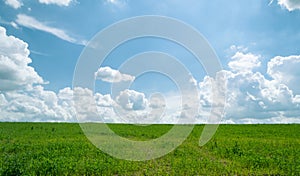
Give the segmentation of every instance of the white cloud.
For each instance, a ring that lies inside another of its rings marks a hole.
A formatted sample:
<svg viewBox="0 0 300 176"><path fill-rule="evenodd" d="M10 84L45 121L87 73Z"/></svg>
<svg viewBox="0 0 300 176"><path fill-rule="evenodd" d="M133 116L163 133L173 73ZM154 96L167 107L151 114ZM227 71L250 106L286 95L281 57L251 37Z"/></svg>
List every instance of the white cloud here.
<svg viewBox="0 0 300 176"><path fill-rule="evenodd" d="M75 116L80 121L143 123L177 123L186 122L182 118L190 118L190 104L193 99L184 101L188 104L181 104L183 95L177 93L162 95L157 94L148 100L144 93L127 89L120 92L114 99L109 95L103 95L84 88L65 88L56 93L45 89L42 85L44 81L32 67L28 65L31 61L27 43L13 36L8 36L5 29L0 26L0 111L1 115L0 121L76 121ZM224 97L224 84L227 88L227 100L224 123L300 123L300 109L299 76L300 56L290 56L286 57L278 56L271 59L267 64L266 73L254 72L260 65L259 56L243 51L238 51L233 55L233 60L228 63L230 69L219 72L216 78L205 77L203 81L199 83L199 89L200 107L196 122L201 123L211 122L205 118L209 115L211 105L219 106L223 103L219 97ZM96 77L109 82L131 81L135 78L108 67L104 67L99 69L95 75ZM182 91L186 98L196 96L186 91ZM191 75L189 83L196 84L195 80ZM211 112L219 115L221 111Z"/></svg>
<svg viewBox="0 0 300 176"><path fill-rule="evenodd" d="M298 0L278 0L278 4L282 7L286 8L288 11L299 10L300 10L300 1Z"/></svg>
<svg viewBox="0 0 300 176"><path fill-rule="evenodd" d="M15 9L21 8L20 7L24 4L19 0L5 0L5 4L10 6Z"/></svg>
<svg viewBox="0 0 300 176"><path fill-rule="evenodd" d="M149 101L149 107L154 108L152 109L156 109L165 108L166 107L166 103L163 96L161 94L157 93L156 94L152 94Z"/></svg>
<svg viewBox="0 0 300 176"><path fill-rule="evenodd" d="M259 55L255 55L251 53L244 54L244 53L237 51L233 57L232 56L232 61L229 62L228 65L231 70L237 72L249 72L253 70L253 69L258 67L262 64L261 63L259 60L260 56Z"/></svg>
<svg viewBox="0 0 300 176"><path fill-rule="evenodd" d="M148 111L147 112L148 101L143 93L132 90L124 90L114 101L110 95L104 95L97 93L93 94L92 90L80 88L73 90L69 88L60 89L58 93L44 89L42 85L44 81L32 67L28 65L32 60L28 57L30 53L27 43L13 36L7 36L5 28L0 27L0 110L1 114L0 121L53 121L76 121L75 116L80 120L88 121L111 122L124 122L123 118L127 118L130 116L134 118L147 117ZM124 117L118 117L114 110L115 107L120 107L127 112L135 112L139 111L138 116L134 113L129 113ZM129 80L134 78L117 72L117 76L120 81ZM79 99L75 105L73 97L75 91L75 99ZM150 106L157 107L154 100ZM138 123L141 120L137 119ZM96 106L89 106L92 104Z"/></svg>
<svg viewBox="0 0 300 176"><path fill-rule="evenodd" d="M71 121L74 116L74 109L70 106L70 101L63 98L62 93L67 91L68 89L62 89L58 95L54 92L45 90L41 84L44 84L43 78L38 75L34 68L28 65L32 60L28 57L30 53L27 43L13 36L8 36L4 27L0 27L0 103L1 121Z"/></svg>
<svg viewBox="0 0 300 176"><path fill-rule="evenodd" d="M46 5L50 4L54 4L60 6L69 6L71 4L72 0L39 0L39 2L43 4L48 4Z"/></svg>
<svg viewBox="0 0 300 176"><path fill-rule="evenodd" d="M19 29L18 25L16 23L12 21L11 23L10 21L10 25L16 29Z"/></svg>
<svg viewBox="0 0 300 176"><path fill-rule="evenodd" d="M53 27L46 25L46 23L42 22L39 21L32 17L28 16L24 14L20 14L18 15L17 16L16 23L20 25L25 27L42 31L49 33L61 39L69 42L78 44L85 45L85 41L81 41L74 38L67 34L67 32L61 29Z"/></svg>
<svg viewBox="0 0 300 176"><path fill-rule="evenodd" d="M300 85L299 87L300 79L300 56L290 56L286 57L278 56L271 59L268 63L268 68L267 73L275 80L279 83L287 85L289 89L290 89L294 92L292 93L300 94Z"/></svg>
<svg viewBox="0 0 300 176"><path fill-rule="evenodd" d="M102 80L103 81L112 83L117 82L123 82L132 81L136 78L135 77L130 75L121 73L117 70L115 70L109 67L100 67L95 74L96 79Z"/></svg>
<svg viewBox="0 0 300 176"><path fill-rule="evenodd" d="M9 90L13 90L23 88L29 85L36 84L43 84L44 82L42 78L38 75L34 68L29 65L32 61L29 56L28 44L21 40L12 36L7 36L5 28L0 27L0 83L1 81L0 87L0 91Z"/></svg>
<svg viewBox="0 0 300 176"><path fill-rule="evenodd" d="M267 72L271 78L267 78L264 73L258 72L254 72L253 69L259 67L260 63L258 60L259 57L250 53L243 54L238 50L234 56L237 60L228 63L230 70L222 71L226 79L227 91L225 115L224 121L230 121L236 123L284 123L299 122L300 116L300 112L299 87L297 83L299 83L299 60L300 56L275 57L268 62L267 67ZM212 101L211 94L212 79L206 76L203 81L199 83L200 91L200 100L202 108L200 109L200 113L204 114L209 112Z"/></svg>
<svg viewBox="0 0 300 176"><path fill-rule="evenodd" d="M4 106L1 107L1 111L3 115L1 121L74 121L73 117L74 114L70 113L71 107L63 107L64 102L58 98L55 92L50 91L46 91L43 87L39 85L26 90L5 92L3 93L7 102Z"/></svg>
<svg viewBox="0 0 300 176"><path fill-rule="evenodd" d="M141 110L145 109L147 105L147 101L144 94L133 90L126 89L126 90L120 92L116 99L117 104L121 106L123 109L128 110Z"/></svg>
<svg viewBox="0 0 300 176"><path fill-rule="evenodd" d="M107 5L108 4L111 4L119 8L124 8L127 4L127 0L106 0Z"/></svg>
<svg viewBox="0 0 300 176"><path fill-rule="evenodd" d="M110 94L103 95L99 93L95 93L94 97L96 102L96 105L99 107L112 107L114 105L114 101L111 97Z"/></svg>
<svg viewBox="0 0 300 176"><path fill-rule="evenodd" d="M248 48L243 46L238 46L240 45L236 46L238 45L231 45L230 48L229 52L230 51L238 52L237 51L243 52L247 52L248 50Z"/></svg>

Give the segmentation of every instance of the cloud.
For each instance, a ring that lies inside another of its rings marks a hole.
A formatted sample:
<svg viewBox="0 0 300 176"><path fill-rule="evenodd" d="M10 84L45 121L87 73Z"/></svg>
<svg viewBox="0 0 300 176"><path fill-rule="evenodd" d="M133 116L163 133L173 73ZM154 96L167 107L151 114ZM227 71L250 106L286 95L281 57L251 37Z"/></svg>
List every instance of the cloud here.
<svg viewBox="0 0 300 176"><path fill-rule="evenodd" d="M256 72L252 69L257 67L261 64L258 60L258 56L251 53L245 53L238 51L234 54L235 60L233 65L231 60L228 64L230 69L221 71L220 74L223 74L226 79L226 85L227 89L226 98L225 116L224 121L230 121L234 123L274 123L299 122L300 116L299 86L297 84L299 81L299 56L292 56L284 57L278 56L271 59L267 64L267 71L266 71L270 78L266 78L266 73ZM204 114L209 112L212 103L212 94L211 89L212 85L211 78L205 77L203 81L199 83L200 91L200 100L201 106L200 113ZM243 69L238 68L239 65ZM248 65L244 66L246 62Z"/></svg>
<svg viewBox="0 0 300 176"><path fill-rule="evenodd" d="M55 92L51 91L46 91L43 87L39 85L40 86L35 86L30 89L19 91L15 91L5 92L4 95L8 102L5 106L1 107L4 119L1 120L14 121L73 121L74 114L70 113L72 107L63 107L64 101L60 100L57 96Z"/></svg>
<svg viewBox="0 0 300 176"><path fill-rule="evenodd" d="M147 101L144 94L133 90L126 89L126 90L120 92L116 99L116 103L122 107L123 109L128 110L141 110L145 109L147 105Z"/></svg>
<svg viewBox="0 0 300 176"><path fill-rule="evenodd" d="M300 1L298 0L278 0L278 4L282 7L286 8L288 11L299 10L300 10Z"/></svg>
<svg viewBox="0 0 300 176"><path fill-rule="evenodd" d="M0 83L1 81L0 87L0 91L20 89L28 86L34 84L43 84L44 82L43 80L34 69L34 68L29 65L32 61L29 56L28 44L21 40L12 36L8 36L4 27L0 27Z"/></svg>
<svg viewBox="0 0 300 176"><path fill-rule="evenodd" d="M44 90L43 86L44 82L42 77L30 66L31 60L29 57L30 52L27 43L13 36L8 36L4 27L0 27L0 103L1 121L73 121L74 111L66 99L60 98L62 93L60 92L67 92L64 89L60 91L59 95L52 91Z"/></svg>
<svg viewBox="0 0 300 176"><path fill-rule="evenodd" d="M52 4L60 6L69 6L73 0L39 0L40 3L50 5L48 4Z"/></svg>
<svg viewBox="0 0 300 176"><path fill-rule="evenodd" d="M127 4L127 0L106 0L107 5L108 4L111 4L119 8L124 8Z"/></svg>
<svg viewBox="0 0 300 176"><path fill-rule="evenodd" d="M20 7L24 4L19 0L5 0L5 4L10 6L15 9L21 8Z"/></svg>
<svg viewBox="0 0 300 176"><path fill-rule="evenodd" d="M237 51L233 57L232 56L232 61L229 62L228 65L231 70L235 72L249 72L253 70L253 69L258 67L262 64L261 63L259 60L260 56L259 55L255 55L251 53L244 54L244 53Z"/></svg>
<svg viewBox="0 0 300 176"><path fill-rule="evenodd" d="M69 42L72 43L78 44L85 45L85 41L81 41L74 38L68 35L67 32L61 29L53 27L48 26L43 22L41 22L32 17L28 16L24 14L20 14L18 15L17 16L16 23L22 26L29 28L38 30L49 33L61 39Z"/></svg>
<svg viewBox="0 0 300 176"><path fill-rule="evenodd" d="M16 29L19 29L18 25L16 23L12 21L11 23L10 21L10 25Z"/></svg>
<svg viewBox="0 0 300 176"><path fill-rule="evenodd" d="M268 68L267 73L275 80L279 83L287 85L287 87L293 91L293 93L300 94L300 85L299 87L300 79L300 56L294 56L283 57L281 56L277 56L272 59L268 62Z"/></svg>
<svg viewBox="0 0 300 176"><path fill-rule="evenodd" d="M49 90L45 90L43 86L44 82L42 77L30 66L31 60L29 57L30 52L27 43L13 36L7 36L5 28L0 27L0 114L1 112L0 121L41 121L45 122L64 121L73 122L77 121L76 117L81 121L114 122L124 122L123 117L118 117L113 109L117 107L125 108L125 111L132 112L140 111L140 115L147 116L147 100L144 94L133 90L125 90L121 92L117 98L113 100L110 95L103 95L99 93L94 93L90 89L78 88L72 89L67 87L58 91L58 93ZM133 79L133 77L119 73L114 75L121 81ZM74 102L74 98L80 101ZM136 115L130 113L127 115Z"/></svg>
<svg viewBox="0 0 300 176"><path fill-rule="evenodd" d="M182 104L182 96L178 92L161 95L156 93L148 100L144 93L128 89L119 92L117 96L112 98L109 94L104 95L85 88L76 88L72 89L68 87L61 89L57 93L49 90L45 90L43 78L29 65L31 61L27 43L13 36L7 36L5 28L0 26L0 121L42 121L46 122L63 121L71 122L82 121L128 123L176 123L191 122L184 120L192 118L189 110L193 107L189 98L197 95L185 91L181 92L187 99L186 104ZM228 65L229 70L223 70L218 73L216 78L205 77L202 81L198 83L200 104L195 123L204 123L211 122L207 117L211 112L209 108L213 105L217 107L222 105L222 97L227 93L225 111L223 123L300 123L300 105L299 76L300 56L277 56L269 60L266 71L262 72L254 71L261 66L260 56L235 47L236 51ZM102 67L95 73L96 77L108 82L133 81L134 77L119 72L108 67ZM190 75L190 84L195 86L196 80ZM218 110L211 113L219 115L222 111ZM224 85L228 92L224 92Z"/></svg>
<svg viewBox="0 0 300 176"><path fill-rule="evenodd" d="M117 70L115 70L109 67L100 67L95 74L95 78L103 81L112 83L117 82L123 82L132 81L136 78L135 77L130 75L121 73Z"/></svg>

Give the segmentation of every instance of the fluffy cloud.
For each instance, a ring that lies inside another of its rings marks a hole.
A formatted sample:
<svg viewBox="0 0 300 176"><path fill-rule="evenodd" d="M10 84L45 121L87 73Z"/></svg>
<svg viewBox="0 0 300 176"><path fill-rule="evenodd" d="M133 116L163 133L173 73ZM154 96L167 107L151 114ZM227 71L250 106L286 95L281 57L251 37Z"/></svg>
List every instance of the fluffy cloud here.
<svg viewBox="0 0 300 176"><path fill-rule="evenodd" d="M78 44L85 45L85 43L87 42L78 40L68 35L67 32L61 29L49 26L43 22L41 22L32 17L28 16L24 14L21 14L17 15L16 23L22 26L29 28L38 30L49 33L61 39L69 42Z"/></svg>
<svg viewBox="0 0 300 176"><path fill-rule="evenodd" d="M5 28L0 27L0 83L1 81L0 87L0 91L10 90L14 90L16 89L25 87L29 85L36 84L40 84L44 83L43 79L38 75L34 68L28 65L32 60L28 57L30 52L29 52L27 43L13 36L7 36Z"/></svg>
<svg viewBox="0 0 300 176"><path fill-rule="evenodd" d="M300 85L299 87L300 80L300 76L299 78L300 72L300 56L290 56L286 57L279 56L272 58L268 64L268 68L267 72L272 78L280 83L287 85L287 87L293 91L293 93L300 94Z"/></svg>
<svg viewBox="0 0 300 176"><path fill-rule="evenodd" d="M67 110L61 106L62 100L59 100L57 96L54 92L50 91L46 91L42 86L36 86L24 91L15 91L5 92L4 94L7 101L5 105L1 107L2 113L2 120L6 121L74 121L73 116L69 111L70 106Z"/></svg>
<svg viewBox="0 0 300 176"><path fill-rule="evenodd" d="M54 4L60 6L69 6L71 4L72 0L39 0L39 2L43 4L48 4L46 5L50 4Z"/></svg>
<svg viewBox="0 0 300 176"><path fill-rule="evenodd" d="M251 71L255 68L259 67L261 64L261 62L259 60L260 56L254 55L250 53L245 54L241 52L238 51L232 58L232 61L229 62L228 65L231 70L235 72L247 72Z"/></svg>
<svg viewBox="0 0 300 176"><path fill-rule="evenodd" d="M123 109L130 110L144 110L147 105L147 101L144 94L133 90L126 89L126 90L120 92L120 94L116 97L116 101L118 105L120 105Z"/></svg>
<svg viewBox="0 0 300 176"><path fill-rule="evenodd" d="M122 122L121 118L118 119L113 108L120 107L126 111L136 111L141 110L140 114L147 115L147 111L144 111L147 105L147 100L144 94L133 90L125 90L120 93L114 101L110 95L103 95L99 93L93 93L90 89L76 88L73 90L70 88L65 88L58 91L58 93L44 89L42 85L44 81L32 67L28 65L32 60L28 57L30 53L27 43L13 36L7 36L5 28L0 27L0 110L1 114L0 121L69 121L73 122L78 120L81 121L118 122ZM122 74L111 69L107 70L113 72L112 76L117 77L121 81L126 81L134 78L128 75ZM157 106L154 101L151 105Z"/></svg>
<svg viewBox="0 0 300 176"><path fill-rule="evenodd" d="M30 65L31 61L27 43L15 37L7 35L5 29L0 26L0 121L79 121L142 123L177 123L187 122L183 118L191 118L190 111L192 98L187 100L185 104L181 104L183 95L178 93L163 95L155 94L148 100L144 93L128 89L121 91L114 99L109 95L103 95L84 88L65 88L58 91L58 93L43 89L44 80ZM210 112L210 106L222 107L222 98L226 92L227 101L223 123L300 123L300 87L298 86L300 74L299 70L300 62L300 56L290 56L286 57L278 56L271 59L267 64L266 73L255 71L261 64L259 55L248 53L244 50L240 51L236 51L228 65L229 70L224 70L218 73L216 78L205 77L199 84L199 97L200 105L196 123L214 122L206 118L211 113L219 117L222 112L220 108L216 111ZM134 77L119 72L108 67L102 67L95 74L96 78L109 82L133 81ZM196 95L183 90L184 97L189 98ZM196 81L191 75L190 81L191 85L195 85ZM228 90L224 93L224 85Z"/></svg>
<svg viewBox="0 0 300 176"><path fill-rule="evenodd" d="M258 56L250 53L245 53L238 51L233 57L233 61L228 63L230 70L225 70L219 73L224 75L226 79L227 94L226 98L225 121L230 121L236 123L272 123L299 122L300 117L299 90L297 83L300 74L297 68L299 68L299 56L280 57L278 56L270 60L267 65L267 72L272 79L267 78L263 73L254 71L254 68L259 66ZM212 94L210 90L212 86L211 78L207 77L199 83L200 91L200 101L202 106L201 113L208 112L212 102ZM244 66L246 62L249 66ZM244 69L238 69L239 66Z"/></svg>
<svg viewBox="0 0 300 176"><path fill-rule="evenodd" d="M62 93L67 91L68 89L59 91L61 92L57 96L56 92L44 90L42 84L46 83L43 80L34 69L34 68L28 65L32 62L29 56L30 52L27 43L13 36L8 36L4 28L0 26L0 103L1 121L73 121L74 113L74 109L68 106L71 104L68 97L68 101L63 98Z"/></svg>
<svg viewBox="0 0 300 176"><path fill-rule="evenodd" d="M282 7L283 7L289 10L289 11L298 10L300 9L300 1L296 0L278 0L278 4Z"/></svg>
<svg viewBox="0 0 300 176"><path fill-rule="evenodd" d="M136 78L135 77L130 75L121 73L117 70L112 69L109 67L100 67L95 74L95 78L103 81L112 83L117 82L123 82L132 81Z"/></svg>
<svg viewBox="0 0 300 176"><path fill-rule="evenodd" d="M5 4L9 5L10 6L15 9L17 9L21 7L23 5L21 1L19 0L5 0Z"/></svg>
<svg viewBox="0 0 300 176"><path fill-rule="evenodd" d="M119 122L124 122L123 118L132 118L147 117L148 111L146 110L148 101L143 93L132 90L124 90L113 100L110 95L103 95L99 93L94 94L91 90L82 88L76 88L73 90L70 88L65 88L58 91L58 93L44 89L43 85L44 81L32 67L28 65L32 62L29 56L30 52L27 43L15 37L7 35L5 29L0 26L0 110L1 114L0 121L67 121L71 122L78 121ZM104 80L110 80L115 78L119 81L127 81L135 78L111 69L104 69L104 71L100 69L100 74ZM135 113L129 113L124 117L118 117L114 109L120 108L125 112L133 112L140 111L137 116ZM159 107L154 103L162 103L158 101L153 101L151 107ZM104 76L106 70L109 74L108 78Z"/></svg>
<svg viewBox="0 0 300 176"><path fill-rule="evenodd" d="M195 122L198 123L206 123L211 121L207 118L211 112L210 109L211 105L217 106L222 105L222 100L217 98L224 97L224 85L227 88L226 97L225 117L222 123L299 123L300 119L300 95L295 91L297 87L293 83L297 81L297 66L299 56L279 57L275 57L268 62L267 70L268 78L263 73L254 71L260 65L259 56L249 53L238 51L233 57L232 61L228 63L230 69L219 72L216 78L205 77L203 81L199 83L199 92L200 104L199 113ZM94 94L89 90L82 90L81 95L89 94L90 99L84 100L83 96L80 97L80 106L84 111L82 120L95 121L135 123L181 123L180 119L189 117L189 113L183 113L185 109L190 109L185 105L180 106L181 99L180 95L155 96L148 100L143 93L127 89L121 92L114 100L108 95ZM93 114L96 109L88 109L92 106L85 106L95 102L97 109L97 114ZM222 109L217 109L214 113L220 116ZM243 69L238 69L238 62ZM290 79L286 79L282 76L287 75ZM8 101L2 98L2 102ZM244 63L250 64L245 67ZM91 111L92 114L86 113ZM193 84L196 81L192 80Z"/></svg>

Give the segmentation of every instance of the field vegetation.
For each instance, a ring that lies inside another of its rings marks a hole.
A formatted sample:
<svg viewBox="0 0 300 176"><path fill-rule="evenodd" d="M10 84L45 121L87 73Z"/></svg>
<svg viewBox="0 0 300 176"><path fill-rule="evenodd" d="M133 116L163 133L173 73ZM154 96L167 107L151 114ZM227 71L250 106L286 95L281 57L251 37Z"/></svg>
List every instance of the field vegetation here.
<svg viewBox="0 0 300 176"><path fill-rule="evenodd" d="M193 131L186 141L179 147L170 153L160 158L153 160L136 162L117 159L104 153L97 148L86 138L78 124L66 123L0 123L0 175L300 175L300 125L295 124L285 125L221 125L212 140L202 147L198 145L201 132L204 126L200 125L195 126ZM159 137L173 127L170 125L160 125L142 126L114 124L109 124L110 128L120 135L132 140L147 140Z"/></svg>

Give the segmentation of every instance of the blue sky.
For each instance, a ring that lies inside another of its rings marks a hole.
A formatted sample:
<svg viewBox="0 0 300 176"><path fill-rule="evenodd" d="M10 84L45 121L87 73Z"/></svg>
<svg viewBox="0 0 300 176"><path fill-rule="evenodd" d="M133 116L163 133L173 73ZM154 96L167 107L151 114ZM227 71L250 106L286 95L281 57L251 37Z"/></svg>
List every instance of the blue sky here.
<svg viewBox="0 0 300 176"><path fill-rule="evenodd" d="M300 87L295 83L299 80L300 52L299 48L300 38L300 2L291 0L257 1L200 1L194 0L184 1L174 0L156 1L152 0L144 1L122 0L83 1L75 0L38 0L34 1L20 0L0 0L0 24L1 28L0 53L0 96L0 120L5 121L75 121L75 108L72 101L72 83L74 70L78 59L85 46L97 33L110 25L127 18L144 15L160 15L175 18L192 26L206 38L219 57L227 83L227 93L225 111L222 123L300 123ZM172 101L179 100L178 89L171 79L157 73L148 73L134 79L133 75L116 71L127 59L137 54L149 51L157 51L169 54L176 57L190 72L199 93L197 97L200 101L197 122L205 123L212 104L211 82L207 76L202 66L191 53L174 42L152 37L146 37L133 40L124 43L111 52L99 68L107 68L98 71L95 94L99 111L99 116L110 122L119 122L114 117L115 104L125 109L126 114L136 113L145 114L153 103L150 99L154 92L163 92L165 100L157 99L156 103L165 108L166 118L162 119L162 123L172 123L179 115L179 105ZM129 91L118 92L116 98L110 95L110 86L114 83L113 76L121 81L134 81Z"/></svg>

